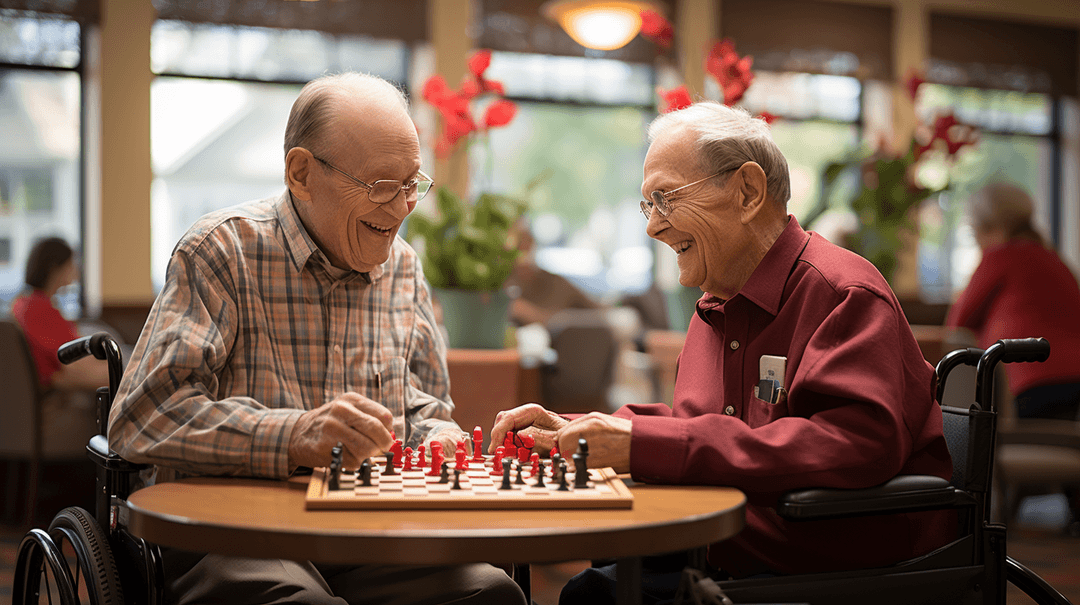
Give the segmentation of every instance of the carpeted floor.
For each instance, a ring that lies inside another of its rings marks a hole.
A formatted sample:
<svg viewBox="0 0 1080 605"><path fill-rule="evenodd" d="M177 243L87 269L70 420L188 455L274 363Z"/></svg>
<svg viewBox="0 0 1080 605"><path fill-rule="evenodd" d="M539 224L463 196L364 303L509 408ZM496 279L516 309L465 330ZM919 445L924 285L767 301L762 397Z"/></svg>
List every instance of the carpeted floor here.
<svg viewBox="0 0 1080 605"><path fill-rule="evenodd" d="M1008 545L1009 554L1032 569L1074 603L1080 605L1080 538L1063 535L1067 514L1062 499L1048 496L1026 500L1021 515L1021 521L1009 532ZM578 561L551 565L536 565L532 567L533 598L536 605L556 605L562 584L586 566L586 562ZM26 528L0 525L0 604L10 602L16 551ZM1010 585L1008 599L1008 605L1022 605L1034 602Z"/></svg>

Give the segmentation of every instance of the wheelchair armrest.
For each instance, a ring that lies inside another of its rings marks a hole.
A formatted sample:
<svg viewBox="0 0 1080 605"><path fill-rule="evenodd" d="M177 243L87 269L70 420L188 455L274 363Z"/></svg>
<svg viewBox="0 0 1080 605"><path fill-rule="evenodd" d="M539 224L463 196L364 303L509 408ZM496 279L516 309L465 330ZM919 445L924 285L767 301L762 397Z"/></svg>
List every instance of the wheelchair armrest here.
<svg viewBox="0 0 1080 605"><path fill-rule="evenodd" d="M91 438L87 446L87 454L94 463L103 468L123 472L137 472L150 467L152 465L144 464L140 464L129 462L110 450L107 439L104 435L99 434Z"/></svg>
<svg viewBox="0 0 1080 605"><path fill-rule="evenodd" d="M819 520L943 509L973 506L977 501L968 493L955 488L946 480L935 476L913 475L900 475L880 485L862 489L812 488L788 492L779 499L776 509L780 516L789 520Z"/></svg>

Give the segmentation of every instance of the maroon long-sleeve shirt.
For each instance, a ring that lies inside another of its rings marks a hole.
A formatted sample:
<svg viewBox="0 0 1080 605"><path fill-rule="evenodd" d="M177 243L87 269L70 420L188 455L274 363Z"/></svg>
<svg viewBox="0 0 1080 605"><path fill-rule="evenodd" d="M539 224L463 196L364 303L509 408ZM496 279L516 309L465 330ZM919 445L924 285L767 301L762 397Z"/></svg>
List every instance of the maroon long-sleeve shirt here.
<svg viewBox="0 0 1080 605"><path fill-rule="evenodd" d="M740 292L725 302L705 295L698 303L680 358L673 405L628 405L615 414L632 419L631 472L635 480L654 483L731 485L744 491L748 498L747 523L740 535L710 547L709 562L739 577L768 569L788 573L826 571L885 565L926 553L956 537L954 513L945 511L828 521L787 522L771 509L781 492L806 487L870 488L900 474L951 475L951 462L943 434L941 414L934 399L934 370L924 359L892 290L868 261L804 230L793 217ZM754 397L762 355L786 356L785 397L774 404Z"/></svg>

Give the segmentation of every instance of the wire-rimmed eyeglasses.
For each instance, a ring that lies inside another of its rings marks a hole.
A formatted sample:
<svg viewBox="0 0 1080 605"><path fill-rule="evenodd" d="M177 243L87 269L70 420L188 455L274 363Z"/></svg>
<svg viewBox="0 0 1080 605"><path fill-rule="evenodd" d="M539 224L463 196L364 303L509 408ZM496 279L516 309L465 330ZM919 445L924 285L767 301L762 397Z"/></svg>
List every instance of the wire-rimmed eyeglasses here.
<svg viewBox="0 0 1080 605"><path fill-rule="evenodd" d="M724 170L693 182L679 187L670 191L664 192L660 190L653 190L650 195L651 200L640 200L640 206L641 212L647 219L651 219L652 209L655 207L662 217L667 217L671 211L671 197L679 191L701 183L730 171L731 170Z"/></svg>
<svg viewBox="0 0 1080 605"><path fill-rule="evenodd" d="M383 204L390 202L397 197L399 192L404 192L407 200L414 199L418 201L422 200L430 190L434 181L422 171L418 171L418 177L404 183L396 180L378 180L371 184L365 182L340 169L323 159L313 155L315 159L329 168L341 174L366 190L369 199L374 203Z"/></svg>

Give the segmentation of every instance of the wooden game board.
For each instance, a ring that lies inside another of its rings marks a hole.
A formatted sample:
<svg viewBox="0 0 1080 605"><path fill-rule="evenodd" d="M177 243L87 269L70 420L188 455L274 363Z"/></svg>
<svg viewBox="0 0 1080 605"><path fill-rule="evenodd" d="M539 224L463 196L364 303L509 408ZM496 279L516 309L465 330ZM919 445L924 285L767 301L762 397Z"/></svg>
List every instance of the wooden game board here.
<svg viewBox="0 0 1080 605"><path fill-rule="evenodd" d="M470 462L470 469L461 473L459 479L460 489L452 489L453 473L451 469L449 482L440 484L438 476L427 476L423 470L398 471L394 476L383 476L381 466L373 466L371 486L360 485L355 472L343 471L338 490L328 490L329 469L320 467L314 470L306 496L306 510L330 509L558 509L633 508L633 494L611 468L589 469L589 488L574 489L574 471L569 469L567 476L568 491L558 491L558 484L551 479L551 471L547 468L544 487L535 487L536 480L526 468L523 476L526 485L515 485L516 473L512 475L512 490L501 490L502 475L491 475L492 457L486 455L483 467L477 462Z"/></svg>

